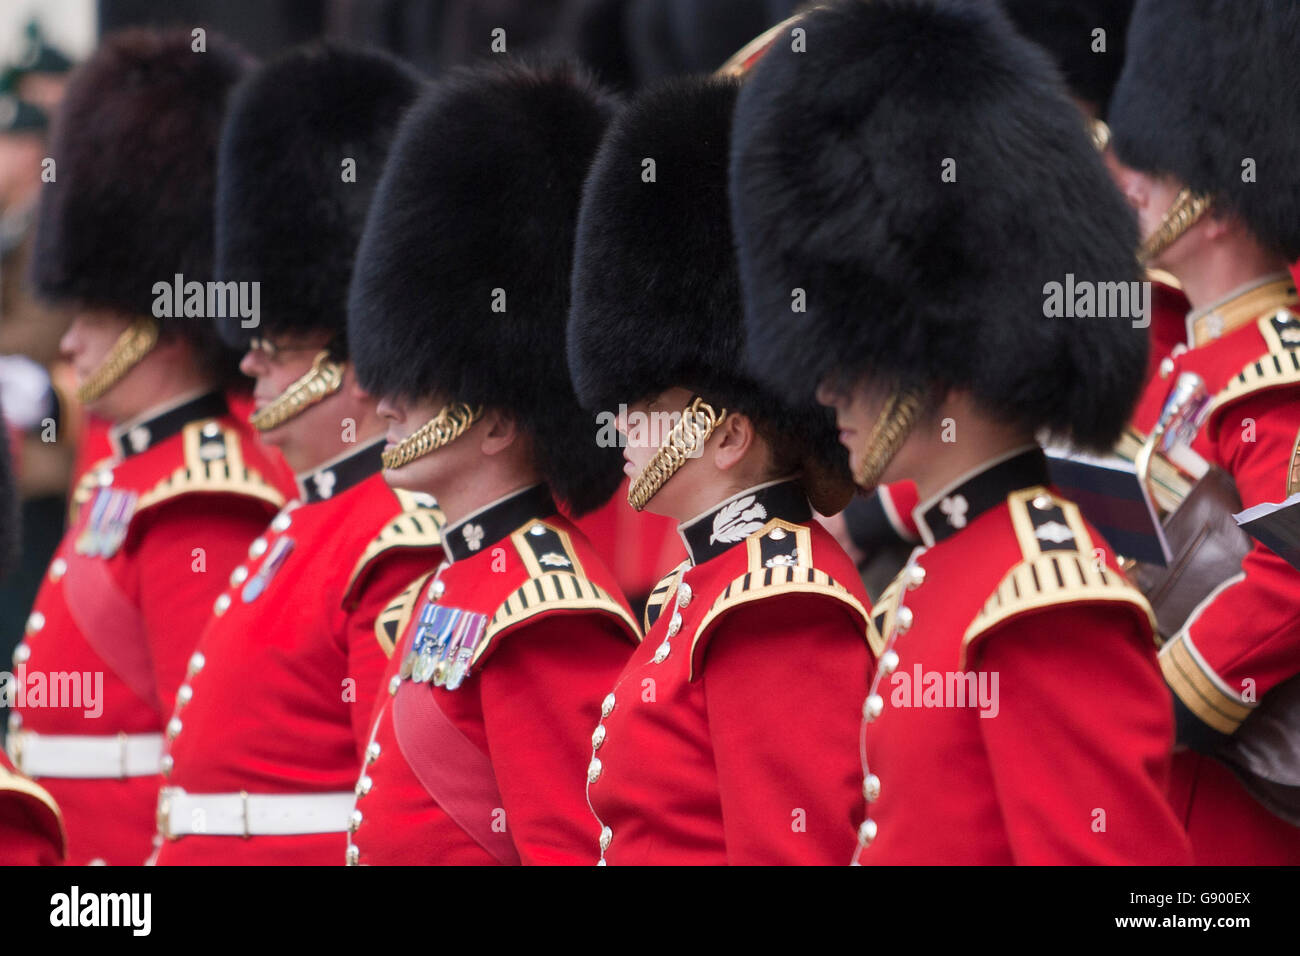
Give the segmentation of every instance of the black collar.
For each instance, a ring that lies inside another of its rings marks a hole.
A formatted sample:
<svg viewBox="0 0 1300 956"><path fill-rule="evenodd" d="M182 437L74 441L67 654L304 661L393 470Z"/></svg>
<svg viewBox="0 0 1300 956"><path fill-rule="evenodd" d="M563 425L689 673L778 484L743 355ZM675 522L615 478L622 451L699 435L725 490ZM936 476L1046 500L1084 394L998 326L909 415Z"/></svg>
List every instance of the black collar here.
<svg viewBox="0 0 1300 956"><path fill-rule="evenodd" d="M812 510L803 487L796 480L784 479L747 489L725 500L707 512L679 526L678 530L693 565L698 565L722 554L776 517L794 523L804 523L812 519Z"/></svg>
<svg viewBox="0 0 1300 956"><path fill-rule="evenodd" d="M556 508L549 490L544 484L538 484L511 494L477 510L444 530L442 538L446 556L453 562L478 554L512 533L531 520L550 517L555 514Z"/></svg>
<svg viewBox="0 0 1300 956"><path fill-rule="evenodd" d="M221 417L229 413L225 395L217 390L184 400L177 404L147 413L139 418L115 426L109 430L109 440L118 459L124 459L143 452L180 433L186 425L198 420Z"/></svg>
<svg viewBox="0 0 1300 956"><path fill-rule="evenodd" d="M926 545L932 545L955 534L985 512L1001 504L1011 492L1038 485L1048 485L1050 481L1045 455L1038 445L1020 448L986 463L976 470L963 476L936 495L916 507L912 513L918 529Z"/></svg>
<svg viewBox="0 0 1300 956"><path fill-rule="evenodd" d="M322 465L312 471L296 476L300 499L305 503L315 503L329 499L353 487L378 472L382 469L382 451L385 444L385 438L379 438L372 442Z"/></svg>

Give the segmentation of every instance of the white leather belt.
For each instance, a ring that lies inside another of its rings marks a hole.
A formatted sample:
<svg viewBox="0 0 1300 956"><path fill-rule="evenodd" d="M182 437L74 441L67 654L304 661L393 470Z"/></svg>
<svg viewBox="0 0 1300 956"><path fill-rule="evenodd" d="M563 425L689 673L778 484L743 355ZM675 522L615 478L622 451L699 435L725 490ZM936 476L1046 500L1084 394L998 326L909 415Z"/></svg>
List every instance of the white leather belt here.
<svg viewBox="0 0 1300 956"><path fill-rule="evenodd" d="M164 738L160 733L103 735L52 735L20 730L9 734L5 747L17 769L34 778L120 779L159 774Z"/></svg>
<svg viewBox="0 0 1300 956"><path fill-rule="evenodd" d="M157 819L159 832L169 840L192 834L227 836L294 835L345 832L356 798L354 791L313 794L190 794L177 787L162 787L159 796Z"/></svg>

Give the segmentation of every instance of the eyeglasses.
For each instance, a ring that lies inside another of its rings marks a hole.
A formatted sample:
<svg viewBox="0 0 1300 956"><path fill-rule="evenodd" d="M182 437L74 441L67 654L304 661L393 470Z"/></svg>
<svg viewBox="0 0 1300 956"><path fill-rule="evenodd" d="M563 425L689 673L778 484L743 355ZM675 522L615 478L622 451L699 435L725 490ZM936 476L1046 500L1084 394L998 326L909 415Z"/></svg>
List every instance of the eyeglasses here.
<svg viewBox="0 0 1300 956"><path fill-rule="evenodd" d="M295 345L291 343L279 345L269 338L259 337L254 337L249 341L248 352L257 352L268 361L274 362L284 355L305 352L317 352L326 347L322 345Z"/></svg>

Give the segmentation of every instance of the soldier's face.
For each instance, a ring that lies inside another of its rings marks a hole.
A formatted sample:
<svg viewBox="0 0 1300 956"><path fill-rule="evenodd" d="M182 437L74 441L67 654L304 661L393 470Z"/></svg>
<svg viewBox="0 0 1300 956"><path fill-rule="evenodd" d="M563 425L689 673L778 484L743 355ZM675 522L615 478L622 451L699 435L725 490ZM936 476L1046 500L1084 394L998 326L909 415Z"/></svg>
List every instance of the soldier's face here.
<svg viewBox="0 0 1300 956"><path fill-rule="evenodd" d="M1107 163L1118 186L1137 216L1141 238L1144 242L1157 230L1183 187L1179 181L1167 176L1156 176L1128 167L1115 158L1114 151L1107 151ZM1197 230L1193 227L1154 259L1150 265L1174 270L1196 243L1191 234Z"/></svg>
<svg viewBox="0 0 1300 956"><path fill-rule="evenodd" d="M255 381L253 396L255 408L260 410L282 395L286 389L310 370L316 356L329 340L327 333L297 337L278 337L256 340L241 360L240 370ZM310 437L322 430L337 434L339 416L327 398L273 429L260 434L267 444L280 448L295 472L311 467L331 456L307 455L305 461L296 446L313 444Z"/></svg>
<svg viewBox="0 0 1300 956"><path fill-rule="evenodd" d="M422 456L397 469L386 469L384 473L385 481L392 487L445 495L447 477L464 470L459 460L473 450L472 427L469 432L447 445ZM386 425L386 450L390 450L438 415L446 403L439 398L429 397L416 400L397 397L387 397L379 401L377 409L379 415Z"/></svg>
<svg viewBox="0 0 1300 956"><path fill-rule="evenodd" d="M840 443L848 450L852 473L856 475L862 465L869 438L888 402L889 394L869 387L864 383L846 388L833 387L824 383L816 391L817 400L835 411ZM908 440L891 460L880 480L880 484L888 484L906 477L912 477L909 448L912 443Z"/></svg>
<svg viewBox="0 0 1300 956"><path fill-rule="evenodd" d="M73 368L79 385L83 384L100 366L120 337L131 325L131 320L115 312L102 310L86 310L77 313L60 342L61 353ZM122 389L127 386L136 370L134 369L98 400L89 404L88 409L114 422L129 413L129 409L118 410L117 398L123 394Z"/></svg>

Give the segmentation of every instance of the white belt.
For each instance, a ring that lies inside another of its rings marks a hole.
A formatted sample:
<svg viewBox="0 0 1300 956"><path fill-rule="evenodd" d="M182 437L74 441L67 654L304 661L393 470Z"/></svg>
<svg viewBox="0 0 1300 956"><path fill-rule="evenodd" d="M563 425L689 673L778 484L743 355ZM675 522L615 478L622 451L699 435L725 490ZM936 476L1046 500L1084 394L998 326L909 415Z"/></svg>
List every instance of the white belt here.
<svg viewBox="0 0 1300 956"><path fill-rule="evenodd" d="M102 735L51 735L19 730L10 734L6 742L6 748L17 769L31 777L94 779L119 779L159 774L164 738L160 733Z"/></svg>
<svg viewBox="0 0 1300 956"><path fill-rule="evenodd" d="M191 834L226 836L289 835L346 832L356 797L353 791L314 794L190 794L177 787L165 787L160 790L157 814L158 831L168 840Z"/></svg>

